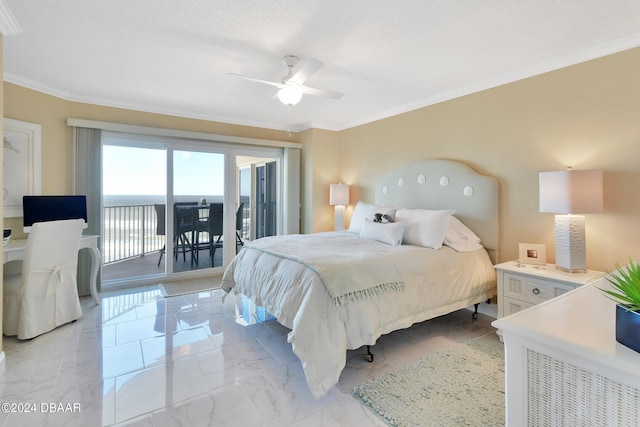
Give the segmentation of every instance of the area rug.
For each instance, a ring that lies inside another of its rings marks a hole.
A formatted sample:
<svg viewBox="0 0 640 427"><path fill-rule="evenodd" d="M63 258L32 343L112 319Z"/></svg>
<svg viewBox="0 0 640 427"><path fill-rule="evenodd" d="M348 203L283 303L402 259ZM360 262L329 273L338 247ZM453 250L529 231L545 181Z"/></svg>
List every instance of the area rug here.
<svg viewBox="0 0 640 427"><path fill-rule="evenodd" d="M353 392L354 397L392 426L505 426L504 407L505 390L504 383L504 345L496 340L479 337L445 351L434 353L412 364L356 387Z"/></svg>
<svg viewBox="0 0 640 427"><path fill-rule="evenodd" d="M170 297L219 289L221 286L221 276L215 276L211 277L173 282L159 284L160 291L164 297Z"/></svg>

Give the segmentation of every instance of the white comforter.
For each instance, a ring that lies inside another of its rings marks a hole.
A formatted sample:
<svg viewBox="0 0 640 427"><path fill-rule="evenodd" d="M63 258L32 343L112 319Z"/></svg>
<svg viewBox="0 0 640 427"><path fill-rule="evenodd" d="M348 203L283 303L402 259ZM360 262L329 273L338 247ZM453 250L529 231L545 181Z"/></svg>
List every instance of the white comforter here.
<svg viewBox="0 0 640 427"><path fill-rule="evenodd" d="M471 252L457 252L446 246L438 250L408 245L390 246L374 241L359 238L357 234L346 232L315 233L312 238L328 239L343 250L349 247L358 252L370 252L394 264L407 286L401 291L388 291L378 296L352 301L338 307L327 291L319 274L301 262L265 252L265 242L260 243L260 249L252 247L252 243L246 245L227 267L221 285L228 293L232 288L236 294L243 294L275 316L281 324L291 329L288 338L294 352L301 361L308 384L313 395L317 398L325 394L336 384L345 365L347 349L356 349L364 345L373 345L381 335L485 300L495 295L495 272L486 251L482 249ZM278 238L269 238L271 244L277 249Z"/></svg>

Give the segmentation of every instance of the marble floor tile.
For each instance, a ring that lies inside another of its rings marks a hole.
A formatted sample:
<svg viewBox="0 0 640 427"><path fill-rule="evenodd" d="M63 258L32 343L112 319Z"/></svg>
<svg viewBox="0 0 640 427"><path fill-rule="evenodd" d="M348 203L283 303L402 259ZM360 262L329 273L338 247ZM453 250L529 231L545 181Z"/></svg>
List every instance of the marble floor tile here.
<svg viewBox="0 0 640 427"><path fill-rule="evenodd" d="M421 358L430 353L445 349L472 338L494 332L490 324L492 317L480 314L478 322L471 321L471 311L461 310L381 337L372 349L376 359L371 364L365 359L366 348L348 351L346 366L337 385L325 397L314 399L307 386L301 365L287 341L289 329L277 323L273 316L242 297L216 290L164 298L158 286L146 286L141 288L103 293L101 304L96 306L90 298L82 298L83 315L79 320L26 342L4 336L5 370L0 376L0 401L35 405L30 413L0 413L0 427L9 427L21 425L66 426L110 425L136 427L245 425L256 426L334 427L339 426L385 426L380 419L350 395L354 387Z"/></svg>
<svg viewBox="0 0 640 427"><path fill-rule="evenodd" d="M214 345L205 331L201 328L175 332L161 336L148 339L141 341L143 359L145 367L149 367L165 363L169 360L174 360L191 356L196 354L214 349Z"/></svg>
<svg viewBox="0 0 640 427"><path fill-rule="evenodd" d="M120 422L169 406L182 402L186 400L208 392L207 382L193 357L172 361L168 361L164 364L116 377L115 382L116 393L115 406L116 422Z"/></svg>

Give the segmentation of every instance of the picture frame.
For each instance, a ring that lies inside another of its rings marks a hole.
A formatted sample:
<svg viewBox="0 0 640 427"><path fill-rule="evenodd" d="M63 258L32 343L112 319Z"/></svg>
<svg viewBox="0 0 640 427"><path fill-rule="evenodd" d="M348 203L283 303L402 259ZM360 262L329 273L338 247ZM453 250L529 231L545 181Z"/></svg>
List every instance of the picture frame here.
<svg viewBox="0 0 640 427"><path fill-rule="evenodd" d="M547 262L546 257L546 249L545 245L539 244L523 243L519 243L519 264L538 265L546 265Z"/></svg>
<svg viewBox="0 0 640 427"><path fill-rule="evenodd" d="M41 195L41 126L38 124L26 122L8 118L4 118L3 163L3 214L4 218L22 217L23 213L22 206L22 196L27 195Z"/></svg>

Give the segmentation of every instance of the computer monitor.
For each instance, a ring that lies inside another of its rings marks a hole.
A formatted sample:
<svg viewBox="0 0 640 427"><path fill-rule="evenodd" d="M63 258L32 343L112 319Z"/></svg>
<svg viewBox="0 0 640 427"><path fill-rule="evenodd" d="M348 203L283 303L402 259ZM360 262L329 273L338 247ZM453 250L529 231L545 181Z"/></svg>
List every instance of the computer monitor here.
<svg viewBox="0 0 640 427"><path fill-rule="evenodd" d="M83 219L87 228L87 215L86 196L82 195L49 195L47 196L23 196L23 220L24 232L28 233L31 227L34 223L39 222L72 219Z"/></svg>

